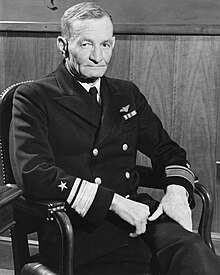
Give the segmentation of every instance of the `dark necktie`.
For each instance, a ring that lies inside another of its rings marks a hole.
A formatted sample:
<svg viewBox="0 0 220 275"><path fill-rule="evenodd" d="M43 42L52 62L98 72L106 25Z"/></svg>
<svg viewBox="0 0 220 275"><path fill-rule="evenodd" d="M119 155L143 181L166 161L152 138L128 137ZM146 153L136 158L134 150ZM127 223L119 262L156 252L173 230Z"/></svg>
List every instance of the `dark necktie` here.
<svg viewBox="0 0 220 275"><path fill-rule="evenodd" d="M99 104L97 100L97 95L98 91L97 91L96 87L91 87L93 88L90 88L89 92L91 96L96 102L98 104Z"/></svg>

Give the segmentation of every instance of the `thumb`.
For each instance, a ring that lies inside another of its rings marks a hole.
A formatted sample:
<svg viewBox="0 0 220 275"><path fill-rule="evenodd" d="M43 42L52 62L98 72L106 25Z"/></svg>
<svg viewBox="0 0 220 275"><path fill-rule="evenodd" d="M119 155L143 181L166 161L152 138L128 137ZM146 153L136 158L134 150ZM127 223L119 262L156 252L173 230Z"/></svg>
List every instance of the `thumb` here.
<svg viewBox="0 0 220 275"><path fill-rule="evenodd" d="M163 213L163 209L161 204L160 203L157 209L148 219L150 221L154 221L160 217Z"/></svg>

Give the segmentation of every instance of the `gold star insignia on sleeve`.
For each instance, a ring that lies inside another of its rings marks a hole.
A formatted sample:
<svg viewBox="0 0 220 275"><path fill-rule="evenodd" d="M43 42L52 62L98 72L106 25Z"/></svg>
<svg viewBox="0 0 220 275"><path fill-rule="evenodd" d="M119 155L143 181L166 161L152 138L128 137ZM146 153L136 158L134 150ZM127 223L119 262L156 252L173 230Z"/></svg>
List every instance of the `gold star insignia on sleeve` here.
<svg viewBox="0 0 220 275"><path fill-rule="evenodd" d="M67 185L66 187L67 182L65 182L61 181L60 185L57 186L60 188L61 188L61 193L64 189L68 189Z"/></svg>

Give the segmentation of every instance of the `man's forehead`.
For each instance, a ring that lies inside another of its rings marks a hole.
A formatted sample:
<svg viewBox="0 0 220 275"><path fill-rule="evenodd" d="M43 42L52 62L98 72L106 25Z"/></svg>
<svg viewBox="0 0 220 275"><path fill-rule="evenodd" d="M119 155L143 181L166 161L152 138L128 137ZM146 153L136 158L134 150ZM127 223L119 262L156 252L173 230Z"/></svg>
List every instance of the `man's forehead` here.
<svg viewBox="0 0 220 275"><path fill-rule="evenodd" d="M104 34L112 36L113 34L113 27L112 23L108 17L104 17L100 18L91 19L79 20L74 20L71 25L71 32L74 38L78 37L80 35L92 35L93 33L96 34Z"/></svg>

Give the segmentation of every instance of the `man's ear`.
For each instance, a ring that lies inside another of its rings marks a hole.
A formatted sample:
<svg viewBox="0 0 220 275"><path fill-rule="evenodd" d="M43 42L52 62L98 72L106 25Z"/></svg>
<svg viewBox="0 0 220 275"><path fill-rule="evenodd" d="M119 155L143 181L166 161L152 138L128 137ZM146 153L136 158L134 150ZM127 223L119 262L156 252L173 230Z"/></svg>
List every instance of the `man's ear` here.
<svg viewBox="0 0 220 275"><path fill-rule="evenodd" d="M115 44L115 36L113 36L112 43L112 50L114 48Z"/></svg>
<svg viewBox="0 0 220 275"><path fill-rule="evenodd" d="M68 43L66 39L61 36L58 36L57 39L57 46L59 50L65 59L66 58L69 56L68 53Z"/></svg>

